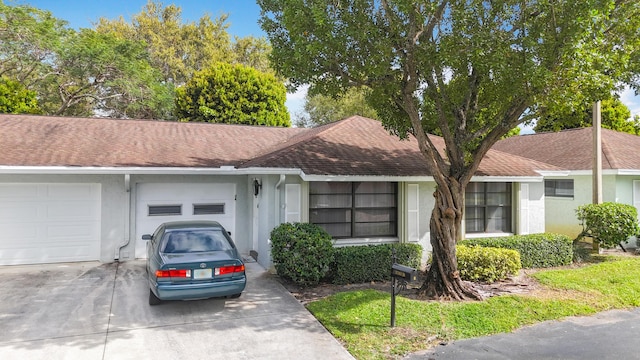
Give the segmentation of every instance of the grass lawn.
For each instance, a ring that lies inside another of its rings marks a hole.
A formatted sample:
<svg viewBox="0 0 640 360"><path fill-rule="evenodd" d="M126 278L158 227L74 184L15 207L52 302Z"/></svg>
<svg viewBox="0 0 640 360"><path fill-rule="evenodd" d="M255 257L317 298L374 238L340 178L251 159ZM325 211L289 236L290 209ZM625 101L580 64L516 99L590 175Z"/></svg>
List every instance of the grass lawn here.
<svg viewBox="0 0 640 360"><path fill-rule="evenodd" d="M391 359L416 351L426 349L440 342L507 332L529 324L576 315L589 315L601 311L616 308L626 308L640 306L640 257L602 257L602 262L578 268L555 270L544 270L531 275L550 290L530 295L507 295L492 297L480 302L451 302L410 300L400 295L396 297L396 328L390 328L390 293L373 290L363 290L340 293L308 304L308 308L329 331L342 342L351 354L358 359Z"/></svg>

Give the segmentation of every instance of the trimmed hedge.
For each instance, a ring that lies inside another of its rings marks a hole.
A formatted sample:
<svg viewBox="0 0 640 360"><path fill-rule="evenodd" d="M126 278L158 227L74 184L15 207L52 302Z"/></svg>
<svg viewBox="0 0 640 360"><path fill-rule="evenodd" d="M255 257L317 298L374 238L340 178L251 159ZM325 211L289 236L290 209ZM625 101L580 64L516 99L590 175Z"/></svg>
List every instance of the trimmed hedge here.
<svg viewBox="0 0 640 360"><path fill-rule="evenodd" d="M515 250L499 248L475 246L470 247L463 245L456 245L458 269L461 279L475 282L479 281L491 283L496 281L505 279L510 275L516 275L521 268L520 254Z"/></svg>
<svg viewBox="0 0 640 360"><path fill-rule="evenodd" d="M271 231L272 252L272 259L278 275L295 283L302 286L317 285L326 275L330 269L330 265L333 260L333 245L331 236L319 226L311 223L283 223Z"/></svg>
<svg viewBox="0 0 640 360"><path fill-rule="evenodd" d="M360 246L339 247L334 249L334 261L331 267L332 269L330 276L332 283L337 284L362 283L373 281L384 281L390 279L392 259L392 248L395 247L396 251L397 263L419 269L421 260L422 249L420 245L414 244L402 243L393 245L389 244Z"/></svg>
<svg viewBox="0 0 640 360"><path fill-rule="evenodd" d="M538 268L559 266L571 264L573 259L573 251L572 240L567 235L548 233L541 234L517 235L503 237L487 238L467 239L460 242L459 245L490 247L502 248L516 250L520 253L521 266L524 268Z"/></svg>
<svg viewBox="0 0 640 360"><path fill-rule="evenodd" d="M584 232L579 236L590 236L604 248L612 248L632 237L640 234L640 227L638 223L637 210L634 206L627 204L608 202L600 204L587 204L579 206L576 210L577 217L584 226Z"/></svg>

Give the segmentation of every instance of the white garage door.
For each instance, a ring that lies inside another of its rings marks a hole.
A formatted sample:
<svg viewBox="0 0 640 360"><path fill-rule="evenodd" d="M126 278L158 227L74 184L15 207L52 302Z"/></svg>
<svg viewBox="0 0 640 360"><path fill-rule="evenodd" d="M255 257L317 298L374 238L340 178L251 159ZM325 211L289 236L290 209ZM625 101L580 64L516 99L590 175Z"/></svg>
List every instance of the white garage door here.
<svg viewBox="0 0 640 360"><path fill-rule="evenodd" d="M164 222L186 220L209 220L218 221L228 231L235 235L235 200L236 188L235 184L185 183L141 183L136 186L136 247L135 254L136 258L146 258L146 244L141 238L143 234L151 234L158 226Z"/></svg>
<svg viewBox="0 0 640 360"><path fill-rule="evenodd" d="M43 184L0 184L0 265L32 264L60 262L100 260L100 184Z"/></svg>

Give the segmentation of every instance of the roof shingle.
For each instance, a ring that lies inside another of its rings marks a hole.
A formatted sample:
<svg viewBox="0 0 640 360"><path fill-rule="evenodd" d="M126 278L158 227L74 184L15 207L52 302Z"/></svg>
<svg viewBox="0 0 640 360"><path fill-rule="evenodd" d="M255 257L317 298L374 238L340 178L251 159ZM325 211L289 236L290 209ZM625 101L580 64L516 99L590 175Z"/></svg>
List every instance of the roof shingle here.
<svg viewBox="0 0 640 360"><path fill-rule="evenodd" d="M401 140L384 129L378 121L356 116L335 123L311 129L261 127L238 125L88 118L51 117L22 115L0 115L0 165L12 166L143 167L189 167L216 168L222 166L233 166L237 168L277 168L300 169L308 175L429 176L415 139ZM558 167L491 149L484 158L476 175L493 176L540 176L535 170L552 170ZM440 148L445 148L441 138L432 135L431 140Z"/></svg>
<svg viewBox="0 0 640 360"><path fill-rule="evenodd" d="M494 145L493 149L521 156L554 165L567 170L591 170L593 165L592 161L593 153L592 149L593 143L592 127L587 128L571 129L558 132L553 132L516 136L502 140ZM640 156L636 155L640 152L640 136L615 131L607 129L602 129L602 169L640 169Z"/></svg>

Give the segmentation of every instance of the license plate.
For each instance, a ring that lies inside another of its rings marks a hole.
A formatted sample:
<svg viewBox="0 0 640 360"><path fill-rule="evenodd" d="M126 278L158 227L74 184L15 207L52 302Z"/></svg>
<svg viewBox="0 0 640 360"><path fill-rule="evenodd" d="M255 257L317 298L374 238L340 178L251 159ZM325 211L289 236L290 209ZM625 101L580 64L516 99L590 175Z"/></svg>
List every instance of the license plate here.
<svg viewBox="0 0 640 360"><path fill-rule="evenodd" d="M194 269L194 273L193 278L196 279L203 279L212 278L212 269L210 268L206 269Z"/></svg>

